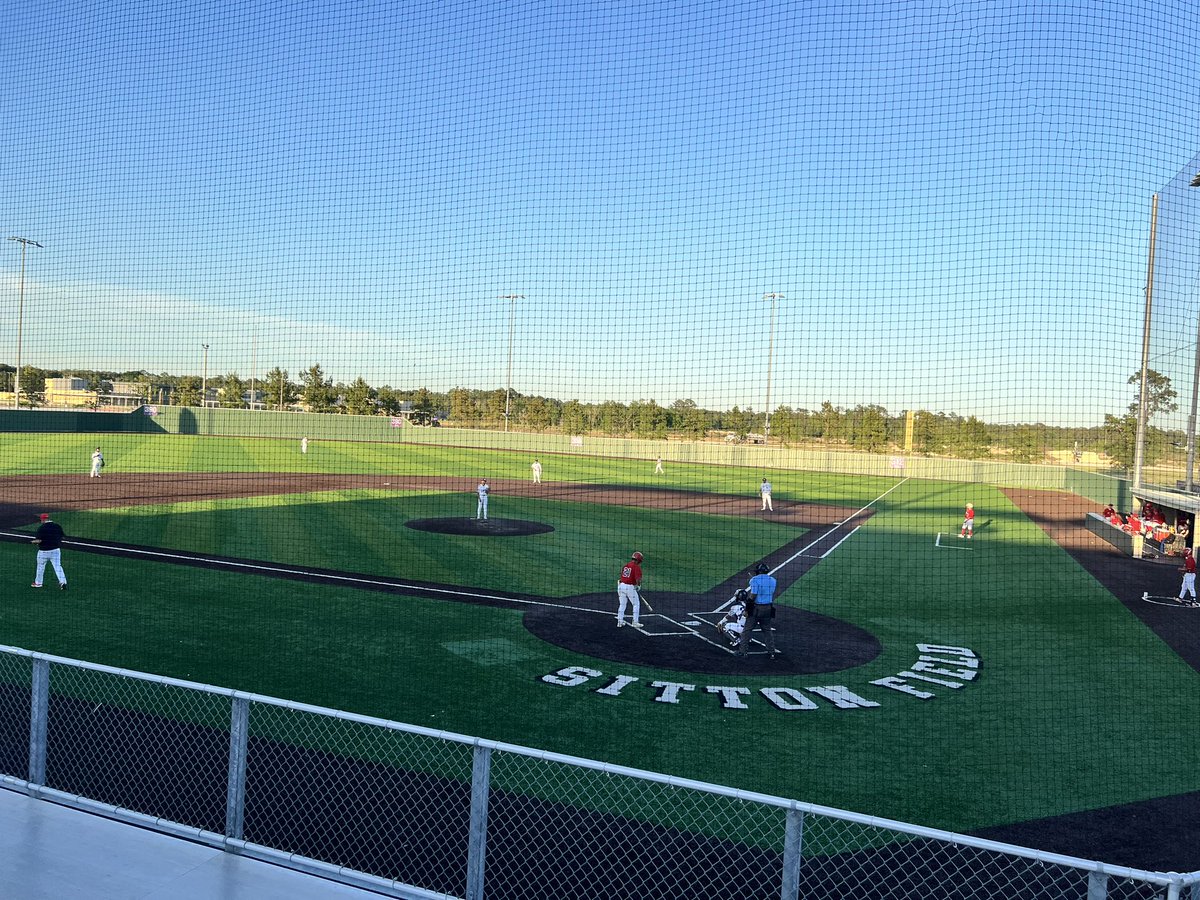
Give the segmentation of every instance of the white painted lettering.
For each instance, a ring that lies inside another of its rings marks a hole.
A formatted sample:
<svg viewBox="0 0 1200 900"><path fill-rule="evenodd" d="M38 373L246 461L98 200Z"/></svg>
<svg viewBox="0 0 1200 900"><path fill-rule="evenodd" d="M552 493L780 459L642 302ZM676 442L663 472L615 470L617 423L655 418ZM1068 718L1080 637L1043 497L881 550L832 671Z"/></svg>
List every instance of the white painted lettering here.
<svg viewBox="0 0 1200 900"><path fill-rule="evenodd" d="M623 689L628 685L639 680L638 677L623 675L619 675L614 677L610 683L604 687L596 690L595 693L607 696L618 696Z"/></svg>
<svg viewBox="0 0 1200 900"><path fill-rule="evenodd" d="M577 686L591 679L603 675L601 671L583 667L566 667L556 672L542 676L542 681L551 684L568 687Z"/></svg>
<svg viewBox="0 0 1200 900"><path fill-rule="evenodd" d="M779 688L764 688L760 690L761 695L769 702L777 708L784 711L809 710L814 710L818 708L817 704L796 689L783 687Z"/></svg>
<svg viewBox="0 0 1200 900"><path fill-rule="evenodd" d="M916 644L917 648L920 653L929 653L962 656L974 658L976 654L968 648L947 646L928 644Z"/></svg>
<svg viewBox="0 0 1200 900"><path fill-rule="evenodd" d="M978 658L968 657L958 657L947 659L943 659L935 656L921 655L919 661L931 662L944 665L954 665L972 669L978 669L980 662Z"/></svg>
<svg viewBox="0 0 1200 900"><path fill-rule="evenodd" d="M905 671L898 673L897 677L907 679L913 679L957 689L963 686L961 682L945 680L921 674L911 671Z"/></svg>
<svg viewBox="0 0 1200 900"><path fill-rule="evenodd" d="M869 683L876 685L889 688L922 699L929 699L935 697L935 694L918 689L907 684L902 680L895 676L889 676L887 677L875 680Z"/></svg>
<svg viewBox="0 0 1200 900"><path fill-rule="evenodd" d="M977 676L977 671L972 669L949 669L943 668L926 661L920 661L913 664L911 668L915 671L926 672L935 675L939 675L951 678L955 678L967 681L973 680Z"/></svg>
<svg viewBox="0 0 1200 900"><path fill-rule="evenodd" d="M710 685L706 687L706 692L710 694L721 694L722 707L728 709L747 709L749 708L745 703L741 701L740 696L744 696L750 694L750 689L743 687L736 687L714 686Z"/></svg>
<svg viewBox="0 0 1200 900"><path fill-rule="evenodd" d="M809 686L805 689L830 701L839 709L868 708L881 706L880 704L861 697L850 691L847 687L839 685L831 686Z"/></svg>
<svg viewBox="0 0 1200 900"><path fill-rule="evenodd" d="M678 695L680 691L694 691L696 685L661 681L653 681L652 686L660 689L659 695L654 698L656 702L675 704L679 703Z"/></svg>

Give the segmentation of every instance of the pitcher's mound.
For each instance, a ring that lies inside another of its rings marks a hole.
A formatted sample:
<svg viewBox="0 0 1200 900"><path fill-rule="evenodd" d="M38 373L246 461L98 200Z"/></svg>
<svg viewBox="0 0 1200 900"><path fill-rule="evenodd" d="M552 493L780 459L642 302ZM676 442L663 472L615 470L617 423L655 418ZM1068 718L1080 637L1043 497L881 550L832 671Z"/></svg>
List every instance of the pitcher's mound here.
<svg viewBox="0 0 1200 900"><path fill-rule="evenodd" d="M411 520L405 523L408 528L442 534L485 536L518 536L540 534L554 531L553 527L545 523L532 521L493 518L485 520L470 518L430 518Z"/></svg>

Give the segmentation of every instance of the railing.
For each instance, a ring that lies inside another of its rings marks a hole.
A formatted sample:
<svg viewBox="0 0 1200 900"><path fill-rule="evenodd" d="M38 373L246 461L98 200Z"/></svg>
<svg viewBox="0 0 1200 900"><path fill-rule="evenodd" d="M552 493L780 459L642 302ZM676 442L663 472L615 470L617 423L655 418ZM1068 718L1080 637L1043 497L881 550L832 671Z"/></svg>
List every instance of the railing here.
<svg viewBox="0 0 1200 900"><path fill-rule="evenodd" d="M1130 898L1200 900L1200 874L1155 873L1092 862L729 788L244 693L0 646L0 786L401 898L718 898L844 898L1113 900Z"/></svg>

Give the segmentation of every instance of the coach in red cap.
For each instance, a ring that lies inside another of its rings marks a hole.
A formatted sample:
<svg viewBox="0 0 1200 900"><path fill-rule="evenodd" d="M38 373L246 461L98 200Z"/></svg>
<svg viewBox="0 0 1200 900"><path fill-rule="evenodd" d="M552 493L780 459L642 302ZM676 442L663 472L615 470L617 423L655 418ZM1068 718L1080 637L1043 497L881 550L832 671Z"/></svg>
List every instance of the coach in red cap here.
<svg viewBox="0 0 1200 900"><path fill-rule="evenodd" d="M58 579L60 590L67 590L67 580L61 564L61 549L64 533L60 525L52 521L49 513L42 513L39 517L41 523L31 543L38 545L36 573L32 588L41 588L46 564L50 563Z"/></svg>

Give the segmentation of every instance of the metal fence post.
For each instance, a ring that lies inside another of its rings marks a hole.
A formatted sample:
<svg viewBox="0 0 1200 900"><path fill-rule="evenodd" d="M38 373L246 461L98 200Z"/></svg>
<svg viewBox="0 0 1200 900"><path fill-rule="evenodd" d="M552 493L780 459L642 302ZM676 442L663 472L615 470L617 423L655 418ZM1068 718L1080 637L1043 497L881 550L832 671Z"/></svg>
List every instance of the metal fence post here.
<svg viewBox="0 0 1200 900"><path fill-rule="evenodd" d="M225 836L239 840L243 839L247 764L249 701L248 697L235 695L232 699L231 709Z"/></svg>
<svg viewBox="0 0 1200 900"><path fill-rule="evenodd" d="M1089 873L1088 880L1087 900L1105 900L1108 896L1108 875L1094 871Z"/></svg>
<svg viewBox="0 0 1200 900"><path fill-rule="evenodd" d="M45 785L48 745L48 713L50 682L50 665L48 660L36 658L32 661L28 778L31 785Z"/></svg>
<svg viewBox="0 0 1200 900"><path fill-rule="evenodd" d="M473 754L466 887L466 900L484 900L485 869L488 807L490 787L491 749L476 745Z"/></svg>
<svg viewBox="0 0 1200 900"><path fill-rule="evenodd" d="M795 809L789 809L786 814L784 843L781 900L799 900L800 870L802 862L803 833L805 813Z"/></svg>

